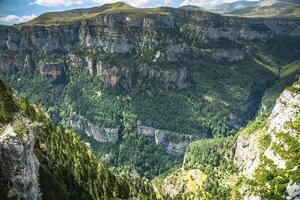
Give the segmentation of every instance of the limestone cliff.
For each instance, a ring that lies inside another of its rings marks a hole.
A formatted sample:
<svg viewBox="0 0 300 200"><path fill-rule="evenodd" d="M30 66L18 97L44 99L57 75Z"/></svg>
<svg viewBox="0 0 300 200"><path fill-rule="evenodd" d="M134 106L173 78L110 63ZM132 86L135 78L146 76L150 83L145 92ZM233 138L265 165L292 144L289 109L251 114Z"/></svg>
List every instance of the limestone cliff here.
<svg viewBox="0 0 300 200"><path fill-rule="evenodd" d="M73 118L70 123L70 126L74 129L79 129L84 131L87 136L92 137L97 141L103 143L117 143L119 138L119 128L114 128L100 127L96 125L93 124L81 116L76 116L78 117L73 117Z"/></svg>
<svg viewBox="0 0 300 200"><path fill-rule="evenodd" d="M184 158L183 168L171 173L164 179L155 181L158 193L175 199L183 197L189 199L210 199L215 197L229 199L260 200L283 199L294 200L300 198L299 161L300 139L300 80L293 85L285 89L278 99L272 112L268 117L264 115L258 117L255 121L251 122L233 138L218 138L209 140L199 141L190 144Z"/></svg>
<svg viewBox="0 0 300 200"><path fill-rule="evenodd" d="M214 61L237 61L245 59L263 48L259 43L264 43L279 38L286 37L290 39L296 39L300 37L300 21L296 19L249 19L230 17L225 17L215 14L199 11L165 8L158 8L158 10L144 9L137 11L133 8L124 13L122 9L111 12L106 12L105 7L79 11L88 14L92 12L96 14L89 18L67 18L62 21L64 15L74 15L72 11L45 14L28 23L15 26L0 26L0 49L6 53L0 55L0 70L16 70L22 68L39 68L42 76L54 79L60 78L64 67L70 68L77 66L88 69L91 74L99 76L107 83L112 86L121 85L125 90L146 79L156 79L164 84L165 88L171 87L180 89L188 88L190 84L188 76L190 71L188 66L182 65L173 68L174 63L181 61L190 56L208 58ZM52 54L60 54L58 63L57 58L50 62L44 59ZM125 58L129 58L132 62L109 62L110 59L121 60ZM167 66L165 70L160 67L162 63ZM140 15L135 12L144 13Z"/></svg>
<svg viewBox="0 0 300 200"><path fill-rule="evenodd" d="M0 160L2 171L5 173L5 177L8 181L8 197L10 198L32 200L36 200L41 199L39 184L39 162L34 153L35 137L34 133L30 130L20 130L22 125L24 129L28 125L22 124L14 124L16 125L8 124L0 134Z"/></svg>
<svg viewBox="0 0 300 200"><path fill-rule="evenodd" d="M276 104L270 116L266 120L265 125L257 129L245 129L237 141L237 145L235 157L235 162L242 170L243 174L250 179L255 180L262 178L258 175L268 172L269 173L274 173L275 177L282 173L287 173L285 176L285 184L282 183L285 187L287 199L296 199L300 197L300 185L299 181L295 175L297 172L299 167L299 162L296 161L298 156L294 155L297 148L299 148L300 141L299 136L300 132L299 128L300 112L300 82L298 81L292 86L286 89L277 100ZM264 199L263 194L257 191L248 197L251 197L259 199ZM271 186L265 188L267 191L273 187ZM271 179L269 184L274 184ZM247 191L244 195L248 196Z"/></svg>
<svg viewBox="0 0 300 200"><path fill-rule="evenodd" d="M163 145L165 148L167 153L179 156L184 154L189 144L198 139L200 138L196 137L198 136L179 133L175 133L170 131L164 130L156 129L152 127L143 126L139 125L137 129L138 134L142 135L146 137L150 137L154 139L157 146L158 145Z"/></svg>

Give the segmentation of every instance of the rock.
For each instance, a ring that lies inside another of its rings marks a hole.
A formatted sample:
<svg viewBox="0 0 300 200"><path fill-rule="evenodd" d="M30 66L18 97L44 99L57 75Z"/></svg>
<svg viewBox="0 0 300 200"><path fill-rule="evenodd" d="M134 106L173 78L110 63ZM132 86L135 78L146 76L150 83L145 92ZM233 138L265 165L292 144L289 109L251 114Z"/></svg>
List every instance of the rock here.
<svg viewBox="0 0 300 200"><path fill-rule="evenodd" d="M105 83L113 87L114 87L118 86L124 89L130 89L132 85L132 75L131 71L127 68L123 67L122 68L112 67L106 67L102 62L98 62L96 66L96 75L104 80Z"/></svg>
<svg viewBox="0 0 300 200"><path fill-rule="evenodd" d="M8 125L5 129L0 135L0 155L2 171L4 171L6 177L9 181L9 197L12 198L30 200L36 200L41 199L38 179L39 175L39 162L34 153L35 137L33 133L29 130L21 136L14 131L12 126Z"/></svg>
<svg viewBox="0 0 300 200"><path fill-rule="evenodd" d="M276 104L269 118L269 126L268 130L271 132L284 132L286 133L292 131L285 127L286 122L294 121L299 113L300 113L300 106L299 108L300 102L300 94L289 90L290 89L286 89L282 94L278 100L277 99ZM299 87L300 83L298 83L294 85L295 88Z"/></svg>
<svg viewBox="0 0 300 200"><path fill-rule="evenodd" d="M151 127L142 126L138 126L137 131L138 129L138 134L140 134L147 137L154 137L155 135L155 129Z"/></svg>
<svg viewBox="0 0 300 200"><path fill-rule="evenodd" d="M269 161L261 164L267 169L270 167L266 163L270 162L274 166L282 173L286 173L287 167L297 170L298 166L291 162L285 157L281 157L282 153L288 151L290 144L278 137L278 133L288 134L299 142L299 131L287 126L287 122L294 122L299 119L300 107L300 82L298 81L293 86L286 88L277 100L271 114L266 121L265 127L261 127L253 132L247 132L247 129L240 134L237 140L234 161L237 166L239 166L243 175L250 179L254 179L254 175L257 168L261 165L260 160L261 155L265 155L263 157ZM290 181L286 189L287 194L286 199L298 199L300 196L300 188L299 184L293 182L291 177ZM260 143L262 136L268 136L270 139L268 146L262 147ZM262 199L258 196L254 196L248 192L242 193L244 199ZM280 147L274 149L274 145L278 146L278 143Z"/></svg>
<svg viewBox="0 0 300 200"><path fill-rule="evenodd" d="M264 153L264 154L268 159L272 160L277 167L281 169L285 169L286 167L286 161L284 160L272 150L271 149L267 149Z"/></svg>
<svg viewBox="0 0 300 200"><path fill-rule="evenodd" d="M19 48L20 38L21 40L20 35L17 31L13 31L8 34L8 39L6 43L7 49L10 51L14 52L18 52L19 50Z"/></svg>
<svg viewBox="0 0 300 200"><path fill-rule="evenodd" d="M61 79L63 75L64 71L64 68L65 64L63 62L59 61L54 62L40 61L38 65L40 70L40 73L42 77L47 79L51 81L55 81Z"/></svg>
<svg viewBox="0 0 300 200"><path fill-rule="evenodd" d="M256 169L259 163L259 156L260 150L259 152L259 147L257 144L258 136L253 133L248 134L240 136L237 140L236 144L236 148L234 160L235 164L241 168L243 172L246 177L251 178L255 172Z"/></svg>
<svg viewBox="0 0 300 200"><path fill-rule="evenodd" d="M178 156L183 155L185 153L186 149L190 143L191 142L181 142L179 143L169 143L167 147L167 152L170 154Z"/></svg>
<svg viewBox="0 0 300 200"><path fill-rule="evenodd" d="M225 59L231 61L236 61L243 60L245 56L245 53L243 51L235 49L229 49L227 50L223 49L219 49L221 50L217 50L213 52L212 57L216 60L221 60Z"/></svg>
<svg viewBox="0 0 300 200"><path fill-rule="evenodd" d="M170 131L157 129L150 127L138 125L137 130L138 134L142 135L146 137L150 137L154 138L156 145L161 145L165 146L166 152L170 154L178 156L183 155L188 145L197 139L198 138L191 136L193 135L175 133ZM174 141L174 137L179 139Z"/></svg>
<svg viewBox="0 0 300 200"><path fill-rule="evenodd" d="M80 129L84 131L89 137L93 137L96 141L103 143L111 143L115 144L119 139L119 128L105 128L97 126L93 124L86 119L81 116L74 116L72 120L70 122L70 126L74 129Z"/></svg>
<svg viewBox="0 0 300 200"><path fill-rule="evenodd" d="M290 182L287 187L286 191L288 194L288 195L287 199L289 200L293 200L293 199L295 200L300 199L300 186L299 184Z"/></svg>

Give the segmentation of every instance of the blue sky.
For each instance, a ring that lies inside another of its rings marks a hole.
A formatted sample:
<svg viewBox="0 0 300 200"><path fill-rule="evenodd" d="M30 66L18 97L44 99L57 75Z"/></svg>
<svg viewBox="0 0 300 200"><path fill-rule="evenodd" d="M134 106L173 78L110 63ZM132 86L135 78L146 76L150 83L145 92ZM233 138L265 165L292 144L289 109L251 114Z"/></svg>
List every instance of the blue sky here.
<svg viewBox="0 0 300 200"><path fill-rule="evenodd" d="M20 23L31 19L45 12L55 11L59 11L77 8L85 8L89 7L98 6L108 3L113 3L121 0L0 0L0 24L9 24ZM122 0L125 2L137 7L150 7L165 6L178 7L184 5L194 5L208 8L222 3L229 2L233 2L238 0Z"/></svg>

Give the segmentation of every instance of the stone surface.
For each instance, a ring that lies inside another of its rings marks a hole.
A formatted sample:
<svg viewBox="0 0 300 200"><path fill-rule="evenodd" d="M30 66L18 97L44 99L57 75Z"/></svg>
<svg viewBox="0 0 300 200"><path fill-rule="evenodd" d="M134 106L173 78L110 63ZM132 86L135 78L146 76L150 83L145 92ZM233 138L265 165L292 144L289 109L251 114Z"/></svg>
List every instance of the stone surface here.
<svg viewBox="0 0 300 200"><path fill-rule="evenodd" d="M163 145L165 148L167 153L179 156L184 154L188 145L197 139L197 137L191 135L175 133L170 131L164 130L156 129L152 127L143 126L139 125L137 129L138 133L146 137L150 137L154 138L156 144L159 145ZM175 140L172 138L176 137L180 139Z"/></svg>
<svg viewBox="0 0 300 200"><path fill-rule="evenodd" d="M39 162L34 154L35 136L30 130L22 135L19 134L14 131L12 126L8 125L5 129L0 135L0 162L6 177L9 181L9 196L13 198L29 200L36 200L41 199L38 179L39 173Z"/></svg>
<svg viewBox="0 0 300 200"><path fill-rule="evenodd" d="M257 135L253 134L239 136L236 143L236 148L234 160L235 164L241 168L243 172L246 177L251 178L255 172L256 169L259 163L259 153L260 153L258 144L257 143L258 138Z"/></svg>
<svg viewBox="0 0 300 200"><path fill-rule="evenodd" d="M87 120L81 116L74 116L72 120L70 122L71 127L74 129L80 129L84 131L89 137L93 137L96 141L103 143L115 143L118 141L119 137L119 128L112 128L102 127L95 125Z"/></svg>

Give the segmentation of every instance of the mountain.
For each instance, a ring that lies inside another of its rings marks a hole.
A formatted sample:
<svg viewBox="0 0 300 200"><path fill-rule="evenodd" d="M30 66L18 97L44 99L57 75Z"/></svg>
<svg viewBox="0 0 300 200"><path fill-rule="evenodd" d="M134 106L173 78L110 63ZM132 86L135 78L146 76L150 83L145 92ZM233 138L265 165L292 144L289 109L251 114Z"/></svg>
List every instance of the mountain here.
<svg viewBox="0 0 300 200"><path fill-rule="evenodd" d="M227 14L234 15L250 17L300 17L300 5L299 1L294 0L288 1L290 0L262 0L254 6L235 10Z"/></svg>
<svg viewBox="0 0 300 200"><path fill-rule="evenodd" d="M132 7L123 3L117 3L94 8L52 13L46 13L27 23L13 26L0 26L0 78L7 84L16 89L17 93L35 103L42 105L54 124L67 129L72 129L85 141L90 143L97 158L102 160L117 171L131 171L151 179L181 165L185 151L189 144L197 140L234 135L258 114L263 99L265 110L271 109L275 99L269 97L277 96L299 73L300 46L299 19L281 19L239 18L210 13L205 11L178 9L165 7L145 9Z"/></svg>
<svg viewBox="0 0 300 200"><path fill-rule="evenodd" d="M96 159L89 144L85 143L71 130L66 131L61 128L54 126L39 106L29 103L26 99L22 98L16 97L12 90L6 86L0 80L0 177L1 199L110 199L128 199L131 197L137 197L145 199L156 199L154 191L151 185L144 180L137 177L113 174L104 163Z"/></svg>
<svg viewBox="0 0 300 200"><path fill-rule="evenodd" d="M179 9L194 10L206 10L204 8L197 6L190 5L187 5L179 7Z"/></svg>
<svg viewBox="0 0 300 200"><path fill-rule="evenodd" d="M300 140L299 141L300 127L300 80L291 86L285 89L277 100L274 108L269 116L262 114L257 119L250 123L234 137L220 138L198 141L190 145L185 155L182 168L169 174L166 178L157 179L156 183L161 195L165 195L174 199L283 199L298 199L300 195L299 162Z"/></svg>
<svg viewBox="0 0 300 200"><path fill-rule="evenodd" d="M212 9L209 11L220 13L228 13L243 9L249 9L256 6L259 3L256 1L235 1L237 2L229 3L224 3L216 6Z"/></svg>

